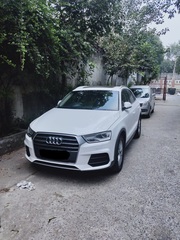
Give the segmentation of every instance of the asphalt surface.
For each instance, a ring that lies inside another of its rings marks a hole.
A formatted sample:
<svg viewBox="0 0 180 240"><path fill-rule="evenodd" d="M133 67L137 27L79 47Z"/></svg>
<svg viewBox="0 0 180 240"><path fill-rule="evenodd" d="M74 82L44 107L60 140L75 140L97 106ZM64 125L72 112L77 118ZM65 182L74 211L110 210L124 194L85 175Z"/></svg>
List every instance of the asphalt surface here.
<svg viewBox="0 0 180 240"><path fill-rule="evenodd" d="M133 141L126 150L125 155L125 162L122 170L119 174L115 175L110 174L106 171L85 173L51 169L47 168L34 168L24 157L24 148L6 155L0 157L0 240L95 240L129 240L133 239L142 240L153 239L162 240L176 240L180 239L180 96L175 96L167 95L167 101L157 100L155 110L150 119L142 118L142 133L141 138ZM16 185L23 180L31 183L35 189L31 191L27 189L21 189Z"/></svg>

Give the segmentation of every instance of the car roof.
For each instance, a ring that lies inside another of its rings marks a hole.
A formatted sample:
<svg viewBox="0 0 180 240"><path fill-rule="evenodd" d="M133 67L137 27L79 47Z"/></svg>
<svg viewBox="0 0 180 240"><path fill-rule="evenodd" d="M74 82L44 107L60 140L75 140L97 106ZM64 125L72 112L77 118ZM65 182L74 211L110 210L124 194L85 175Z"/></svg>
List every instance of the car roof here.
<svg viewBox="0 0 180 240"><path fill-rule="evenodd" d="M106 90L115 91L119 91L123 88L128 88L124 86L116 86L112 87L106 86L80 86L76 88L72 91L78 91L83 90L81 91L92 90Z"/></svg>
<svg viewBox="0 0 180 240"><path fill-rule="evenodd" d="M150 88L150 86L146 85L134 85L129 88Z"/></svg>

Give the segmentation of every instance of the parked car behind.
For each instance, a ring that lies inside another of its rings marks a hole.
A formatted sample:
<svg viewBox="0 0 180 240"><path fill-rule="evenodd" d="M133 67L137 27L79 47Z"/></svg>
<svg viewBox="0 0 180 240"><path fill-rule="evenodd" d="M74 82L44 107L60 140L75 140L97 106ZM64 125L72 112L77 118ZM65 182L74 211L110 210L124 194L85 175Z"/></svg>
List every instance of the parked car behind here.
<svg viewBox="0 0 180 240"><path fill-rule="evenodd" d="M135 97L131 90L126 87L84 87L77 88L71 92L60 101L57 106L44 114L32 122L29 127L25 136L26 158L32 163L59 168L84 171L89 170L97 170L106 168L110 168L114 172L119 172L122 168L124 157L124 149L133 138L139 138L141 134L141 109L138 101Z"/></svg>
<svg viewBox="0 0 180 240"><path fill-rule="evenodd" d="M144 85L135 85L130 88L134 94L135 96L139 101L141 108L141 115L148 116L146 117L150 118L152 112L153 114L155 107L155 94L153 90L150 86Z"/></svg>

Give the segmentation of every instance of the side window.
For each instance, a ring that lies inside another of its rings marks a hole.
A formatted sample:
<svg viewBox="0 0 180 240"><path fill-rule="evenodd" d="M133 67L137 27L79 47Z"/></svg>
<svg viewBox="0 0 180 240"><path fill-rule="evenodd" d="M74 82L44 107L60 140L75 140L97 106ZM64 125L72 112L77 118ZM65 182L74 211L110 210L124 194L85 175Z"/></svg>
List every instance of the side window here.
<svg viewBox="0 0 180 240"><path fill-rule="evenodd" d="M129 90L128 89L129 98L129 102L132 104L136 99L136 98L133 93Z"/></svg>
<svg viewBox="0 0 180 240"><path fill-rule="evenodd" d="M136 99L136 98L132 92L128 89L123 89L121 93L121 98L122 108L124 106L124 102L130 102L132 104Z"/></svg>
<svg viewBox="0 0 180 240"><path fill-rule="evenodd" d="M128 93L127 89L123 89L121 93L121 100L122 108L124 106L124 102L130 102L130 95Z"/></svg>
<svg viewBox="0 0 180 240"><path fill-rule="evenodd" d="M123 89L121 94L121 98L123 103L128 101L128 95L126 89Z"/></svg>

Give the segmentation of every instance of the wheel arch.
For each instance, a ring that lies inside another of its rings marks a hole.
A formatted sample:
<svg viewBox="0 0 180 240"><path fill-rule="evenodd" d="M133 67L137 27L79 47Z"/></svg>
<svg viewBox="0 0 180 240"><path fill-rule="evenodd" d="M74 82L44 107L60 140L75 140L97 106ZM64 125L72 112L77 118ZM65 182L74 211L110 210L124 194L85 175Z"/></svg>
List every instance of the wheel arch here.
<svg viewBox="0 0 180 240"><path fill-rule="evenodd" d="M126 144L126 129L124 128L122 128L119 133L118 136L119 137L122 135L124 138L125 146Z"/></svg>
<svg viewBox="0 0 180 240"><path fill-rule="evenodd" d="M126 145L126 129L123 127L116 136L114 140L113 152L112 155L114 160L114 153L116 145L116 143L119 137L122 135L124 139L125 147Z"/></svg>

